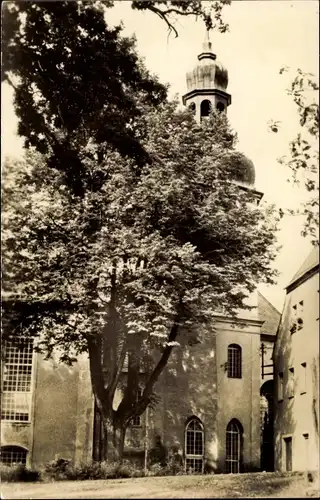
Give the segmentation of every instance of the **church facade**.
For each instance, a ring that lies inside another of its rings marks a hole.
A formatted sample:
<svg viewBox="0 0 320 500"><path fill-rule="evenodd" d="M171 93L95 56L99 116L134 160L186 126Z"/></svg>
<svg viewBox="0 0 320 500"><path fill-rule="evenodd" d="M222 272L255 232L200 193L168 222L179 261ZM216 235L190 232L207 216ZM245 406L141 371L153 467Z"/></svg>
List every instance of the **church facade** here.
<svg viewBox="0 0 320 500"><path fill-rule="evenodd" d="M127 431L125 443L125 456L140 459L160 440L168 451L180 455L186 469L196 472L210 471L232 473L261 470L261 456L264 439L262 431L265 409L261 410L262 387L266 380L261 344L272 343L279 323L280 315L259 293L255 298L255 308L249 312L239 312L237 320L217 315L213 331L200 343L187 342L174 350L167 366L158 381L156 391L160 398L158 405L133 420ZM95 408L91 385L88 359L84 354L73 367L63 366L54 359L46 361L38 354L34 353L31 341L22 351L13 345L7 346L2 375L1 432L1 462L8 464L21 462L33 467L41 467L58 455L76 463L102 459L103 437L99 415ZM197 120L205 119L213 108L225 113L232 97L227 93L228 74L211 50L211 43L206 40L194 71L187 74L187 92L183 97L183 103L193 109ZM254 189L255 175L253 163L243 156L242 173L237 182L243 188L255 191L258 202L262 195ZM268 468L274 467L268 458ZM273 380L272 372L268 380Z"/></svg>

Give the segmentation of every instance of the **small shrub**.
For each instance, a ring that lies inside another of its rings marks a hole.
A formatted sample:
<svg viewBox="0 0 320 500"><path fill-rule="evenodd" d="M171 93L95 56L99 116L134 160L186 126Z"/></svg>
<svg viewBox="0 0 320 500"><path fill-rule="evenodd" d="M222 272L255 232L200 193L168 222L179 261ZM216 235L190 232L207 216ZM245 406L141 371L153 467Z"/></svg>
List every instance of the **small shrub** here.
<svg viewBox="0 0 320 500"><path fill-rule="evenodd" d="M156 442L154 447L150 449L149 456L150 464L153 465L155 464L159 464L164 467L167 464L168 454L167 448L162 444L161 438L158 434L156 437Z"/></svg>
<svg viewBox="0 0 320 500"><path fill-rule="evenodd" d="M64 459L56 459L45 466L45 472L48 477L56 481L63 480L85 480L108 479L126 478L135 477L142 477L144 474L142 469L133 464L129 461L124 461L121 465L117 462L92 462L75 465Z"/></svg>
<svg viewBox="0 0 320 500"><path fill-rule="evenodd" d="M62 480L67 479L67 467L71 466L71 462L70 460L59 457L58 457L46 464L45 465L44 469L45 475L54 480Z"/></svg>
<svg viewBox="0 0 320 500"><path fill-rule="evenodd" d="M135 464L129 461L125 461L121 464L117 464L117 465L115 469L116 478L129 478L140 477L144 476L144 471L139 467Z"/></svg>
<svg viewBox="0 0 320 500"><path fill-rule="evenodd" d="M11 466L0 465L0 474L2 482L36 482L41 480L41 475L39 471L35 470L27 469L23 464L19 464Z"/></svg>

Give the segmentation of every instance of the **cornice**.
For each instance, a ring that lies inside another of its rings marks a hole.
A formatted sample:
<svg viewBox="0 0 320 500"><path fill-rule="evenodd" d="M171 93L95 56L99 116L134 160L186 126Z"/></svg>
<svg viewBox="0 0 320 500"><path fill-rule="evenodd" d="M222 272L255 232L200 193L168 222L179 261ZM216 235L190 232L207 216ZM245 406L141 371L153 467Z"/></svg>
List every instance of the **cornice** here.
<svg viewBox="0 0 320 500"><path fill-rule="evenodd" d="M198 95L202 95L206 96L213 95L217 95L226 99L227 99L227 105L229 106L231 103L231 95L221 90L217 89L212 89L209 88L205 89L195 89L188 92L182 96L182 100L184 105L186 105L186 100Z"/></svg>

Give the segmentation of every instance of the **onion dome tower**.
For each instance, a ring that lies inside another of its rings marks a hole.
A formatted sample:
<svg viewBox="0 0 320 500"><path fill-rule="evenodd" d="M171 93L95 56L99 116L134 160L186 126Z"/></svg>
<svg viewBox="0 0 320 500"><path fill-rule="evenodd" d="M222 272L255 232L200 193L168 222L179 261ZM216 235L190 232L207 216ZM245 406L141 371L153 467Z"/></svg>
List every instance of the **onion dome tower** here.
<svg viewBox="0 0 320 500"><path fill-rule="evenodd" d="M233 181L240 186L245 187L243 188L253 189L255 184L255 168L253 163L247 156L240 152L236 151L232 154L232 161L234 168L234 177Z"/></svg>
<svg viewBox="0 0 320 500"><path fill-rule="evenodd" d="M182 97L183 104L190 107L194 112L198 122L209 115L211 109L217 109L222 112L231 104L231 95L226 92L228 84L228 71L217 59L216 55L212 51L212 45L209 39L209 32L207 31L205 42L203 44L203 50L198 56L199 62L193 70L187 73L186 78L187 88L188 92Z"/></svg>
<svg viewBox="0 0 320 500"><path fill-rule="evenodd" d="M232 163L233 167L233 171L232 182L237 185L241 189L246 191L250 191L254 196L258 205L263 196L262 192L256 190L255 185L255 167L252 161L244 154L238 151L234 151L231 155L230 159Z"/></svg>

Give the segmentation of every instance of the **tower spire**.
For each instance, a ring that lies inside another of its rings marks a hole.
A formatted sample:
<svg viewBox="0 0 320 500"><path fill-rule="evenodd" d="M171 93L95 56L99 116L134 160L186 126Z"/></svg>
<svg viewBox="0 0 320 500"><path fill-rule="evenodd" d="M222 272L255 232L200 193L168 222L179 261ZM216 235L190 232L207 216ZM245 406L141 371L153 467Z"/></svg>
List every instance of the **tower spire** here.
<svg viewBox="0 0 320 500"><path fill-rule="evenodd" d="M207 28L204 41L202 44L202 50L201 54L198 55L198 60L205 59L216 59L216 53L215 55L212 51L212 44L210 40L210 33L208 29Z"/></svg>
<svg viewBox="0 0 320 500"><path fill-rule="evenodd" d="M212 45L210 39L210 33L208 28L206 31L206 32L204 41L202 45L203 49L203 52L211 52L212 50Z"/></svg>

